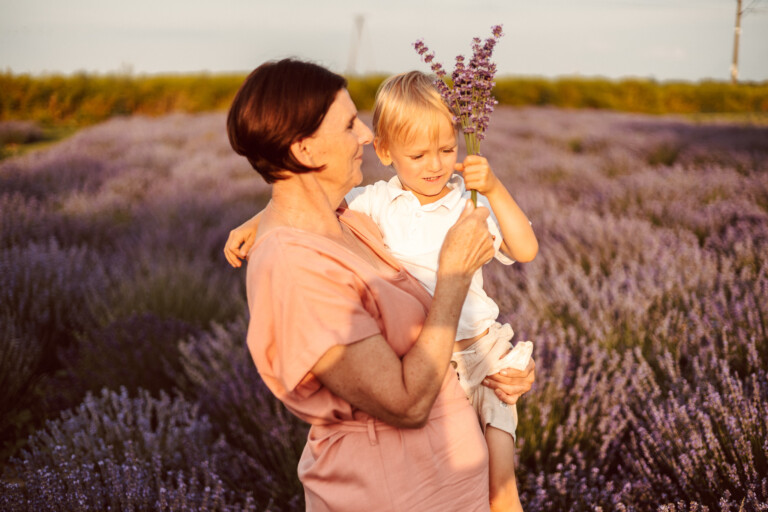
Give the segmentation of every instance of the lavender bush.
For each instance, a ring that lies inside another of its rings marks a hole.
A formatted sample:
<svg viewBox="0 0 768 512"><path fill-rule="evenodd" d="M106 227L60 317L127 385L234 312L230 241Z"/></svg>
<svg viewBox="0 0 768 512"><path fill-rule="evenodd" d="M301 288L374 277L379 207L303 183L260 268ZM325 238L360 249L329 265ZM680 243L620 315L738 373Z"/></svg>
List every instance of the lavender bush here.
<svg viewBox="0 0 768 512"><path fill-rule="evenodd" d="M239 447L248 458L252 472L260 476L255 483L251 477L240 485L253 486L261 501L271 501L277 510L303 510L303 492L296 476L296 469L307 434L308 428L277 401L259 377L251 357L244 343L247 328L246 319L242 318L226 327L214 326L212 332L180 342L184 372L179 380L186 392L197 399L204 411L233 444Z"/></svg>
<svg viewBox="0 0 768 512"><path fill-rule="evenodd" d="M632 426L627 454L623 457L639 488L637 501L652 505L660 500L672 502L681 496L726 510L768 511L768 381L756 351L755 340L745 342L750 364L746 378L739 376L724 359L702 363L695 357L692 362L694 370L690 379L684 378L678 361L666 353L661 361L667 372L664 378L676 380L665 394L650 369L640 364L637 379L639 392L646 399L627 410L627 418Z"/></svg>
<svg viewBox="0 0 768 512"><path fill-rule="evenodd" d="M44 139L44 132L35 122L29 121L2 121L0 124L0 151L4 145L11 144L25 144L39 141Z"/></svg>
<svg viewBox="0 0 768 512"><path fill-rule="evenodd" d="M3 445L17 446L19 440L36 421L29 409L36 407L33 390L41 375L56 368L56 347L68 347L73 344L77 332L93 328L96 324L95 305L107 284L106 275L96 255L84 247L61 248L54 239L46 244L32 244L0 250L0 331L3 337L0 349L0 437Z"/></svg>
<svg viewBox="0 0 768 512"><path fill-rule="evenodd" d="M43 379L39 386L42 402L47 410L63 410L77 406L89 392L97 392L104 388L114 390L124 388L133 394L141 388L156 396L162 391L173 389L176 385L175 378L181 369L178 341L201 330L196 327L176 318L164 318L152 313L142 313L122 317L103 327L81 334L75 343L58 351L61 368L54 377Z"/></svg>
<svg viewBox="0 0 768 512"><path fill-rule="evenodd" d="M239 457L213 429L205 416L199 415L197 406L179 398L172 399L164 393L156 400L145 391L132 399L124 389L119 393L103 391L99 397L89 394L83 403L74 410L64 412L58 420L50 421L31 438L21 457L13 461L13 467L24 483L5 484L0 502L5 510L202 510L255 510L255 504L250 496L239 496L225 488L220 475L231 462Z"/></svg>
<svg viewBox="0 0 768 512"><path fill-rule="evenodd" d="M535 261L510 267L492 264L485 270L486 286L521 339L534 340L537 385L519 401L518 474L523 504L527 511L736 511L767 510L768 480L768 128L722 121L698 122L678 118L544 108L497 108L482 151L532 221L541 246ZM246 350L243 272L230 270L220 253L229 230L263 206L270 190L228 146L222 113L117 119L88 129L46 150L0 161L0 392L4 405L2 495L18 509L34 496L77 495L86 505L68 501L72 509L106 503L103 488L122 503L174 510L218 506L290 511L303 509L295 465L307 430L267 393ZM148 428L127 422L114 453L99 451L105 432L92 425L115 422L117 411L104 396L142 402L147 412L161 404L182 428L150 451L137 436ZM67 437L97 448L67 448L79 462L54 458L52 425L64 430L60 409L73 408ZM391 175L366 151L364 166L368 182ZM190 455L179 439L207 439L199 455ZM100 399L86 394L104 386L112 388ZM164 402L173 388L184 394L175 401ZM137 485L149 493L128 495ZM42 354L59 355L40 365ZM132 391L115 394L121 384Z"/></svg>
<svg viewBox="0 0 768 512"><path fill-rule="evenodd" d="M492 163L508 166L507 183L532 220L542 246L537 260L508 272L496 266L489 273L489 287L522 339L537 339L538 386L519 404L524 443L520 453L524 502L530 510L617 510L760 510L766 504L766 384L767 355L765 230L768 225L765 197L768 129L700 126L663 119L645 120L626 115L520 109L517 116L502 116L485 144ZM656 157L662 144L679 148L668 166ZM715 402L750 405L748 414L712 406ZM605 358L612 353L624 354L620 364ZM702 442L705 424L713 434Z"/></svg>

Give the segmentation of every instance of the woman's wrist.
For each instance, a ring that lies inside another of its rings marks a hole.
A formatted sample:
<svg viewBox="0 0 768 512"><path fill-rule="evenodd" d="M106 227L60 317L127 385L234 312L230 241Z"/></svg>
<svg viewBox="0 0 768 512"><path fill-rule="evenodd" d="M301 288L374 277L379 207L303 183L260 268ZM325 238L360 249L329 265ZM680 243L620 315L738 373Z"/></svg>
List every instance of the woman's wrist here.
<svg viewBox="0 0 768 512"><path fill-rule="evenodd" d="M464 275L458 274L438 275L437 281L430 311L440 312L450 319L455 331L458 325L458 320L471 283L471 275Z"/></svg>

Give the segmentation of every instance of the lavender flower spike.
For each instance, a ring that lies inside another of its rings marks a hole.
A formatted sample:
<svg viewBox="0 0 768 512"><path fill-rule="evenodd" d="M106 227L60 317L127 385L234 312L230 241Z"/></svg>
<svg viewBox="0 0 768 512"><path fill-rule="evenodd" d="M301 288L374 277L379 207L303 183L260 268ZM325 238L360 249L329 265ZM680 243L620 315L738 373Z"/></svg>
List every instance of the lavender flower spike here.
<svg viewBox="0 0 768 512"><path fill-rule="evenodd" d="M479 154L480 142L484 139L489 120L489 116L497 102L491 94L494 84L493 79L497 66L490 60L496 43L503 34L501 24L491 27L492 35L484 42L475 36L472 41L473 55L467 64L463 55L456 56L456 64L451 76L451 84L445 79L446 73L442 65L435 60L435 53L430 51L421 38L414 43L415 49L425 63L430 64L432 71L438 76L434 84L444 100L453 111L456 119L460 124L463 132L468 155ZM476 205L476 191L472 190L472 200Z"/></svg>

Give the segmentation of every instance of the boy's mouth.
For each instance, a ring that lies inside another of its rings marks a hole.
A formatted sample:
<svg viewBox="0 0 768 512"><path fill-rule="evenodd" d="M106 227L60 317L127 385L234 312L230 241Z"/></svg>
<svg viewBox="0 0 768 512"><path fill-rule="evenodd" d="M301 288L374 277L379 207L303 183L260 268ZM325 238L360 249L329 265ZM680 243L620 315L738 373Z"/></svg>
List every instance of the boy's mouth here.
<svg viewBox="0 0 768 512"><path fill-rule="evenodd" d="M441 174L440 176L428 177L422 178L426 181L432 183L430 182L435 182L439 180L442 176Z"/></svg>

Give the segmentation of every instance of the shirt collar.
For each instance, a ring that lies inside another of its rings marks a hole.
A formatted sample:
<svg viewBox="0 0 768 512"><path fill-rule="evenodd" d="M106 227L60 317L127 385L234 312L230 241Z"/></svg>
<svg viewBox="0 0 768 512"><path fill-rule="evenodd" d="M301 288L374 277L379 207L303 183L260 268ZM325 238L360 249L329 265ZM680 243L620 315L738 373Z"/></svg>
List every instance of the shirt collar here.
<svg viewBox="0 0 768 512"><path fill-rule="evenodd" d="M446 185L450 190L450 192L435 202L424 205L420 205L420 209L427 211L432 211L443 205L448 209L453 209L461 199L466 190L463 178L457 174L453 174ZM390 203L401 197L409 197L418 202L414 194L410 191L404 190L397 174L388 181L386 189Z"/></svg>

